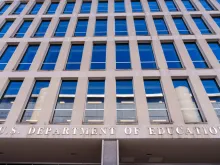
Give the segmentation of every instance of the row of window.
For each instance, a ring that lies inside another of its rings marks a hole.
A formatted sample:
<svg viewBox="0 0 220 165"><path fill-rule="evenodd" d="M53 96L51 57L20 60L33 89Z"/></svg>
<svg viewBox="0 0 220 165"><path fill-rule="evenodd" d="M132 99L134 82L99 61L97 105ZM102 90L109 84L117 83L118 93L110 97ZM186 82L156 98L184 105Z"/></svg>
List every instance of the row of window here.
<svg viewBox="0 0 220 165"><path fill-rule="evenodd" d="M159 79L144 79L144 83L145 93L149 116L152 123L168 123L172 122L166 103L162 87ZM116 100L117 122L120 123L133 123L137 122L136 111L135 98L132 79L126 79L124 80L116 79ZM173 86L176 92L176 96L178 100L185 123L199 123L207 121L201 109L198 108L198 104L194 97L194 94L191 89L187 79L173 79ZM88 85L84 116L84 123L98 123L103 122L104 118L105 85L105 80L89 80ZM77 80L63 80L61 84L56 104L51 121L51 123L66 123L70 122L71 118L74 101L77 88ZM39 113L40 113L47 95L50 81L45 81L37 80L30 95L22 116L19 122L26 123L36 123L39 119ZM5 91L0 100L0 121L5 121L17 96L23 81L10 81ZM218 117L220 117L220 89L218 84L215 79L201 79L203 85Z"/></svg>
<svg viewBox="0 0 220 165"><path fill-rule="evenodd" d="M126 18L115 18L115 36L128 36L128 31ZM134 23L137 36L145 36L149 35L149 34L145 18L134 18ZM188 35L193 33L182 17L173 17L173 20L180 35ZM107 19L98 19L96 20L94 36L107 36L108 27L108 23ZM168 27L164 19L165 18L153 18L154 22L158 35L167 35L172 34ZM75 37L82 37L86 36L87 32L88 24L88 19L79 19L76 26L74 34ZM56 37L64 37L68 28L69 23L69 19L61 19L58 24L53 35ZM205 22L202 17L193 17L194 21L201 33L205 35L214 33ZM35 32L33 37L44 37L47 31L50 24L51 20L42 20ZM25 34L29 28L33 20L24 20L23 22L13 36L13 37L20 38L24 37ZM0 29L0 38L4 37L7 32L13 23L13 20L6 20ZM213 17L214 20L220 28L220 17Z"/></svg>
<svg viewBox="0 0 220 165"><path fill-rule="evenodd" d="M133 12L143 12L143 8L140 0L131 0L132 13ZM146 0L148 3L151 12L160 12L161 8L157 1L158 0ZM164 0L165 3L167 7L170 12L179 11L178 5L175 2L175 0ZM97 11L99 13L108 13L108 1L100 1L98 2ZM124 1L115 1L114 4L114 9L116 13L121 12L125 12L125 6ZM90 13L92 2L90 1L83 1L82 5L81 6L80 13ZM215 6L210 2L207 0L198 0L207 11L217 10ZM63 10L63 14L72 14L74 9L75 3L76 2L67 2ZM190 11L194 11L198 10L198 9L195 4L194 4L189 0L182 0L182 2L187 10ZM51 2L51 3L47 10L45 14L55 14L59 4L59 2ZM43 4L42 2L36 2L36 3L29 12L28 14L34 15L38 14L39 10L40 10ZM21 13L27 4L28 3L20 3L18 7L11 13L16 15ZM0 9L0 14L2 14L9 8L10 4L11 3L5 3Z"/></svg>

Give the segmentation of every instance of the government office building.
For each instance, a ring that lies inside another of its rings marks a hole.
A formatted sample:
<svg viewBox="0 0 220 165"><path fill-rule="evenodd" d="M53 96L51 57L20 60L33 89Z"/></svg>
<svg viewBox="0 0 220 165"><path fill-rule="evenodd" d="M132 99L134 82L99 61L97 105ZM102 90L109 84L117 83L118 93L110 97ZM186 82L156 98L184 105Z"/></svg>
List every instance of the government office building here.
<svg viewBox="0 0 220 165"><path fill-rule="evenodd" d="M220 164L220 42L220 0L0 0L0 7L0 154L0 165L25 164L62 165L66 164L77 165L192 165L215 165Z"/></svg>

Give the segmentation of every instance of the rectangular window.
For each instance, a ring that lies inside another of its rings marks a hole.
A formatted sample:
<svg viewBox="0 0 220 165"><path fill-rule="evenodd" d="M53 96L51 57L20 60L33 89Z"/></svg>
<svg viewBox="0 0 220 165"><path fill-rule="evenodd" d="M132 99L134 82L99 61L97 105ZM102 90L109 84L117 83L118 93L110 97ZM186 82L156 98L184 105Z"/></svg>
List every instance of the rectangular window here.
<svg viewBox="0 0 220 165"><path fill-rule="evenodd" d="M178 9L175 4L173 0L165 0L166 5L169 11L178 11Z"/></svg>
<svg viewBox="0 0 220 165"><path fill-rule="evenodd" d="M184 18L178 17L174 17L173 19L177 29L178 29L179 34L183 35L190 34L190 32L188 28L183 19Z"/></svg>
<svg viewBox="0 0 220 165"><path fill-rule="evenodd" d="M120 13L125 12L125 10L124 1L115 1L114 5L115 13Z"/></svg>
<svg viewBox="0 0 220 165"><path fill-rule="evenodd" d="M88 19L82 19L84 20L81 19L79 20L78 20L75 31L74 35L75 37L80 36L84 37L85 36L86 36L87 29L88 23Z"/></svg>
<svg viewBox="0 0 220 165"><path fill-rule="evenodd" d="M91 2L83 2L82 4L80 13L90 13L91 7Z"/></svg>
<svg viewBox="0 0 220 165"><path fill-rule="evenodd" d="M58 58L61 46L62 45L59 45L51 44L49 48L46 56L42 65L41 70L54 70L56 64L57 58Z"/></svg>
<svg viewBox="0 0 220 165"><path fill-rule="evenodd" d="M199 0L202 5L205 9L206 10L208 11L215 10L207 0Z"/></svg>
<svg viewBox="0 0 220 165"><path fill-rule="evenodd" d="M99 0L98 5L97 13L108 13L108 2L106 1L100 1Z"/></svg>
<svg viewBox="0 0 220 165"><path fill-rule="evenodd" d="M216 81L215 79L202 79L202 83L210 100L211 103L219 119L220 119L220 90L219 86Z"/></svg>
<svg viewBox="0 0 220 165"><path fill-rule="evenodd" d="M89 80L88 88L87 99L85 110L84 119L84 123L98 123L103 122L104 114L104 105L105 87L105 81L103 80Z"/></svg>
<svg viewBox="0 0 220 165"><path fill-rule="evenodd" d="M26 3L20 3L20 4L12 14L15 15L17 15L21 13L25 7L26 5Z"/></svg>
<svg viewBox="0 0 220 165"><path fill-rule="evenodd" d="M6 20L6 21L2 26L0 29L0 38L2 38L7 32L9 28L10 28L14 21L12 20Z"/></svg>
<svg viewBox="0 0 220 165"><path fill-rule="evenodd" d="M188 11L196 11L196 9L193 5L190 0L182 0L182 2L187 10Z"/></svg>
<svg viewBox="0 0 220 165"><path fill-rule="evenodd" d="M127 23L126 19L115 19L115 35L118 36L127 36L128 35L127 28Z"/></svg>
<svg viewBox="0 0 220 165"><path fill-rule="evenodd" d="M32 20L24 20L24 21L17 32L15 33L14 37L19 38L25 37L24 36L25 34L32 22Z"/></svg>
<svg viewBox="0 0 220 165"><path fill-rule="evenodd" d="M148 4L151 12L160 12L161 11L157 2L157 0L148 0Z"/></svg>
<svg viewBox="0 0 220 165"><path fill-rule="evenodd" d="M130 56L129 44L127 43L120 44L122 43L118 44L116 44L116 68L117 70L122 69L131 69L131 65Z"/></svg>
<svg viewBox="0 0 220 165"><path fill-rule="evenodd" d="M169 32L165 22L163 18L154 18L154 24L155 24L158 35L165 35L169 34Z"/></svg>
<svg viewBox="0 0 220 165"><path fill-rule="evenodd" d="M128 80L130 79L126 80L116 80L116 92L117 108L116 106L117 114L117 122L120 123L125 123L123 124L129 123L133 123L137 122L136 117L136 107L134 97L133 89L133 85L132 80Z"/></svg>
<svg viewBox="0 0 220 165"><path fill-rule="evenodd" d="M146 96L146 100L147 100L149 114L150 120L153 123L169 123L170 121L166 105L164 98L164 95L162 90L160 81L158 80L144 80L144 84Z"/></svg>
<svg viewBox="0 0 220 165"><path fill-rule="evenodd" d="M168 68L171 69L182 68L182 65L178 55L176 51L175 47L173 43L162 43L162 47L163 51L167 64Z"/></svg>
<svg viewBox="0 0 220 165"><path fill-rule="evenodd" d="M34 37L44 37L45 34L49 26L50 22L50 20L42 20L42 21L34 35Z"/></svg>
<svg viewBox="0 0 220 165"><path fill-rule="evenodd" d="M199 30L200 30L201 34L212 34L211 30L210 30L204 21L201 17L193 17L193 19Z"/></svg>
<svg viewBox="0 0 220 165"><path fill-rule="evenodd" d="M38 3L40 2L36 3L32 9L29 14L34 15L38 14L39 11L43 4L44 3Z"/></svg>
<svg viewBox="0 0 220 165"><path fill-rule="evenodd" d="M0 11L0 15L4 14L4 12L8 9L11 4L12 3L6 3L1 7Z"/></svg>
<svg viewBox="0 0 220 165"><path fill-rule="evenodd" d="M213 18L215 22L219 27L220 29L220 17L213 17Z"/></svg>
<svg viewBox="0 0 220 165"><path fill-rule="evenodd" d="M57 8L59 4L58 2L52 2L49 7L46 13L47 14L55 14Z"/></svg>
<svg viewBox="0 0 220 165"><path fill-rule="evenodd" d="M75 3L76 2L67 2L63 12L63 14L72 14L74 9Z"/></svg>
<svg viewBox="0 0 220 165"><path fill-rule="evenodd" d="M64 70L78 70L80 69L81 61L83 53L84 45L72 45L70 51L66 66L66 69Z"/></svg>
<svg viewBox="0 0 220 165"><path fill-rule="evenodd" d="M137 35L143 36L148 35L148 30L146 24L146 22L144 18L135 18L134 21L135 26L136 34Z"/></svg>
<svg viewBox="0 0 220 165"><path fill-rule="evenodd" d="M21 71L22 70L29 70L30 67L35 56L38 50L39 46L40 45L29 45L24 55L17 68L17 70Z"/></svg>
<svg viewBox="0 0 220 165"><path fill-rule="evenodd" d="M17 47L17 45L8 45L6 49L5 49L3 53L0 57L0 70L4 70L4 69L8 63L15 51Z"/></svg>
<svg viewBox="0 0 220 165"><path fill-rule="evenodd" d="M64 37L66 33L67 27L68 29L69 21L70 20L60 20L60 21L55 32L54 36L57 37Z"/></svg>
<svg viewBox="0 0 220 165"><path fill-rule="evenodd" d="M199 49L196 43L185 43L185 46L191 59L193 63L195 68L208 68L208 66Z"/></svg>
<svg viewBox="0 0 220 165"><path fill-rule="evenodd" d="M142 5L140 1L141 0L132 0L131 3L132 8L132 12L143 12Z"/></svg>
<svg viewBox="0 0 220 165"><path fill-rule="evenodd" d="M176 93L177 99L178 99L181 110L185 123L199 123L203 121L200 111L194 98L194 96L189 85L188 81L185 79L175 79L174 78L173 83Z"/></svg>
<svg viewBox="0 0 220 165"><path fill-rule="evenodd" d="M95 36L107 36L107 19L97 19L96 21L95 32Z"/></svg>
<svg viewBox="0 0 220 165"><path fill-rule="evenodd" d="M22 81L10 81L0 100L0 123L1 123L5 122L14 102L22 84Z"/></svg>
<svg viewBox="0 0 220 165"><path fill-rule="evenodd" d="M140 58L141 64L142 69L155 69L157 68L155 59L151 44L149 43L138 43L139 54Z"/></svg>
<svg viewBox="0 0 220 165"><path fill-rule="evenodd" d="M77 85L77 81L71 80L63 80L61 85L57 101L53 116L52 123L54 124L65 123L69 123L71 120L72 113L75 96Z"/></svg>
<svg viewBox="0 0 220 165"><path fill-rule="evenodd" d="M46 98L48 93L49 81L43 81L37 80L39 81L36 81L33 89L30 96L24 111L22 116L21 121L23 123L28 123L33 124L38 122L40 114L40 112L44 103L45 99Z"/></svg>
<svg viewBox="0 0 220 165"><path fill-rule="evenodd" d="M92 57L90 69L94 70L98 70L102 69L104 70L106 66L106 44L94 44L93 47Z"/></svg>
<svg viewBox="0 0 220 165"><path fill-rule="evenodd" d="M208 43L212 51L216 57L219 63L220 63L220 44L217 42L210 42Z"/></svg>

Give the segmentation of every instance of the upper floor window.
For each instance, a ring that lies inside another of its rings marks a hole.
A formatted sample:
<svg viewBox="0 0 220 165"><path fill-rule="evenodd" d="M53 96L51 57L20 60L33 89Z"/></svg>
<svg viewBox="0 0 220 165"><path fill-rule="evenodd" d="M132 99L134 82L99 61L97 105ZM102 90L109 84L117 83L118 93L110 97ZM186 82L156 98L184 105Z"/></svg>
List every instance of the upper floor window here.
<svg viewBox="0 0 220 165"><path fill-rule="evenodd" d="M79 20L78 20L75 31L74 36L83 36L81 37L86 36L87 29L88 23L88 19L81 19Z"/></svg>
<svg viewBox="0 0 220 165"><path fill-rule="evenodd" d="M118 36L127 36L128 35L127 28L127 23L126 19L115 19L115 35Z"/></svg>
<svg viewBox="0 0 220 165"><path fill-rule="evenodd" d="M174 17L173 19L177 29L178 29L179 34L185 35L186 34L190 34L190 32L188 28L183 19L184 18L178 17Z"/></svg>
<svg viewBox="0 0 220 165"><path fill-rule="evenodd" d="M80 69L81 61L83 53L84 45L72 45L70 50L69 55L66 66L65 70L78 70Z"/></svg>
<svg viewBox="0 0 220 165"><path fill-rule="evenodd" d="M132 8L132 12L143 12L142 5L140 1L141 0L132 0L131 3Z"/></svg>
<svg viewBox="0 0 220 165"><path fill-rule="evenodd" d="M38 50L39 46L40 45L29 45L24 55L19 64L17 68L17 70L21 71L22 70L29 70L29 69L36 54Z"/></svg>
<svg viewBox="0 0 220 165"><path fill-rule="evenodd" d="M216 24L220 27L220 17L213 17L214 20Z"/></svg>
<svg viewBox="0 0 220 165"><path fill-rule="evenodd" d="M131 69L131 65L130 56L129 44L127 43L120 44L118 42L116 45L116 69Z"/></svg>
<svg viewBox="0 0 220 165"><path fill-rule="evenodd" d="M1 15L8 9L11 4L12 3L6 3L1 7L0 11L0 15Z"/></svg>
<svg viewBox="0 0 220 165"><path fill-rule="evenodd" d="M165 35L169 34L169 31L163 18L154 18L154 24L155 24L158 35Z"/></svg>
<svg viewBox="0 0 220 165"><path fill-rule="evenodd" d="M38 14L39 11L43 4L44 3L37 2L39 3L36 3L32 9L29 14L34 15Z"/></svg>
<svg viewBox="0 0 220 165"><path fill-rule="evenodd" d="M196 69L197 68L208 68L208 66L198 47L196 43L185 43L185 46L193 63Z"/></svg>
<svg viewBox="0 0 220 165"><path fill-rule="evenodd" d="M148 35L148 30L146 24L146 22L144 18L135 18L134 21L136 33L136 35Z"/></svg>
<svg viewBox="0 0 220 165"><path fill-rule="evenodd" d="M94 44L93 46L92 57L90 69L100 70L101 69L105 69L106 65L106 44Z"/></svg>
<svg viewBox="0 0 220 165"><path fill-rule="evenodd" d="M97 13L108 13L108 1L100 1L99 0L98 5Z"/></svg>
<svg viewBox="0 0 220 165"><path fill-rule="evenodd" d="M80 13L90 13L91 7L91 2L83 2L82 4Z"/></svg>
<svg viewBox="0 0 220 165"><path fill-rule="evenodd" d="M203 7L208 11L215 10L215 8L211 6L211 4L206 0L199 0Z"/></svg>
<svg viewBox="0 0 220 165"><path fill-rule="evenodd" d="M211 30L210 30L204 21L201 17L193 17L193 19L199 30L200 30L201 34L212 34Z"/></svg>
<svg viewBox="0 0 220 165"><path fill-rule="evenodd" d="M34 35L34 37L44 37L45 34L49 26L50 22L50 20L42 20L41 24L39 26Z"/></svg>
<svg viewBox="0 0 220 165"><path fill-rule="evenodd" d="M63 14L72 14L74 9L75 3L76 2L67 2L63 12Z"/></svg>
<svg viewBox="0 0 220 165"><path fill-rule="evenodd" d="M26 5L26 3L20 3L20 4L13 13L15 15L17 15L21 13L25 7Z"/></svg>
<svg viewBox="0 0 220 165"><path fill-rule="evenodd" d="M68 29L69 21L70 20L60 20L60 21L55 32L54 36L57 37L64 37L66 33L67 27Z"/></svg>
<svg viewBox="0 0 220 165"><path fill-rule="evenodd" d="M98 19L96 20L95 31L95 36L107 36L107 19Z"/></svg>
<svg viewBox="0 0 220 165"><path fill-rule="evenodd" d="M3 53L0 57L0 70L4 70L4 69L8 63L15 51L17 47L17 45L8 45L6 49L5 49Z"/></svg>
<svg viewBox="0 0 220 165"><path fill-rule="evenodd" d="M58 2L52 2L49 7L46 13L47 14L55 14L57 8L59 4Z"/></svg>
<svg viewBox="0 0 220 165"><path fill-rule="evenodd" d="M129 80L118 80L120 79L116 80L116 94L119 95L124 95L129 94L133 95L134 91L133 93L133 85L132 80L128 79Z"/></svg>
<svg viewBox="0 0 220 165"><path fill-rule="evenodd" d="M6 20L6 21L2 26L0 29L0 38L2 38L6 33L13 23L15 21L11 20Z"/></svg>
<svg viewBox="0 0 220 165"><path fill-rule="evenodd" d="M191 4L191 0L182 0L182 2L187 10L188 11L196 11L196 9L192 3Z"/></svg>
<svg viewBox="0 0 220 165"><path fill-rule="evenodd" d="M148 0L148 4L151 12L157 12L161 11L158 4L157 0Z"/></svg>
<svg viewBox="0 0 220 165"><path fill-rule="evenodd" d="M25 34L32 22L32 20L24 20L24 21L17 32L15 33L14 37L18 38L22 38Z"/></svg>
<svg viewBox="0 0 220 165"><path fill-rule="evenodd" d="M178 11L178 9L175 4L173 0L165 0L166 5L169 11Z"/></svg>
<svg viewBox="0 0 220 165"><path fill-rule="evenodd" d="M217 42L210 42L208 43L210 47L217 59L220 64L220 44Z"/></svg>
<svg viewBox="0 0 220 165"><path fill-rule="evenodd" d="M59 56L59 52L60 52L61 45L59 45L51 44L49 48L43 63L41 67L41 70L54 70L58 56Z"/></svg>
<svg viewBox="0 0 220 165"><path fill-rule="evenodd" d="M115 13L125 12L125 8L124 1L115 1L114 5Z"/></svg>

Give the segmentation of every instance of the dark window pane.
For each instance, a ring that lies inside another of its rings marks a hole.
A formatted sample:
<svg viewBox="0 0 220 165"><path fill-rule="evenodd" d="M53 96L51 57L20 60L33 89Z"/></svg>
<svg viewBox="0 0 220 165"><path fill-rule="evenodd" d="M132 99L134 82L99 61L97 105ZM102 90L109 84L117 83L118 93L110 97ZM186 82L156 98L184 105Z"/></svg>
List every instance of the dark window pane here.
<svg viewBox="0 0 220 165"><path fill-rule="evenodd" d="M54 36L59 37L64 37L66 33L66 29L67 30L69 24L69 20L60 20L59 24L58 25L55 33Z"/></svg>
<svg viewBox="0 0 220 165"><path fill-rule="evenodd" d="M16 33L14 37L18 38L22 38L25 34L32 22L33 21L25 20L22 25L21 25L19 29Z"/></svg>
<svg viewBox="0 0 220 165"><path fill-rule="evenodd" d="M136 32L136 35L148 35L148 32L146 24L144 17L143 19L134 19L135 28Z"/></svg>
<svg viewBox="0 0 220 165"><path fill-rule="evenodd" d="M91 67L89 68L93 69L97 69L95 70L101 69L105 69L106 61L106 44L95 44L93 47L92 58L91 63Z"/></svg>
<svg viewBox="0 0 220 165"><path fill-rule="evenodd" d="M37 30L35 34L34 33L34 37L44 37L45 34L49 26L50 22L50 20L43 20Z"/></svg>
<svg viewBox="0 0 220 165"><path fill-rule="evenodd" d="M6 3L1 7L0 11L0 15L1 15L8 9L11 4L12 3Z"/></svg>
<svg viewBox="0 0 220 165"><path fill-rule="evenodd" d="M187 27L183 19L184 18L173 18L175 24L179 32L179 33L184 35L185 34L190 34L190 32Z"/></svg>
<svg viewBox="0 0 220 165"><path fill-rule="evenodd" d="M2 38L11 26L12 25L14 21L6 21L3 25L0 30L0 38Z"/></svg>
<svg viewBox="0 0 220 165"><path fill-rule="evenodd" d="M36 3L33 8L29 14L34 15L38 14L39 11L43 4L44 3Z"/></svg>
<svg viewBox="0 0 220 165"><path fill-rule="evenodd" d="M74 10L75 2L67 2L67 3L63 12L63 14L72 14L73 10Z"/></svg>
<svg viewBox="0 0 220 165"><path fill-rule="evenodd" d="M95 32L95 36L106 36L107 34L107 20L105 19L97 19L96 21Z"/></svg>
<svg viewBox="0 0 220 165"><path fill-rule="evenodd" d="M55 14L57 8L59 4L58 2L52 2L49 7L46 14Z"/></svg>
<svg viewBox="0 0 220 165"><path fill-rule="evenodd" d="M163 18L154 18L154 24L155 24L158 35L165 35L169 34L169 32L167 28L166 24Z"/></svg>
<svg viewBox="0 0 220 165"><path fill-rule="evenodd" d="M151 12L159 12L160 10L160 9L158 5L157 0L148 0L148 4Z"/></svg>
<svg viewBox="0 0 220 165"><path fill-rule="evenodd" d="M87 28L88 24L88 20L78 20L74 35L75 36L86 36Z"/></svg>
<svg viewBox="0 0 220 165"><path fill-rule="evenodd" d="M132 80L116 80L116 94L133 94L133 85Z"/></svg>
<svg viewBox="0 0 220 165"><path fill-rule="evenodd" d="M205 23L203 19L198 17L194 17L193 19L199 30L200 30L201 34L211 34L212 33L208 27Z"/></svg>
<svg viewBox="0 0 220 165"><path fill-rule="evenodd" d="M131 69L130 55L129 44L116 44L116 69Z"/></svg>
<svg viewBox="0 0 220 165"><path fill-rule="evenodd" d="M127 30L127 24L126 19L115 19L115 35L118 36L127 36L128 35Z"/></svg>
<svg viewBox="0 0 220 165"><path fill-rule="evenodd" d="M7 47L2 55L1 54L0 61L0 70L4 70L5 67L9 61L15 51L17 47L16 45L11 45L7 46Z"/></svg>

